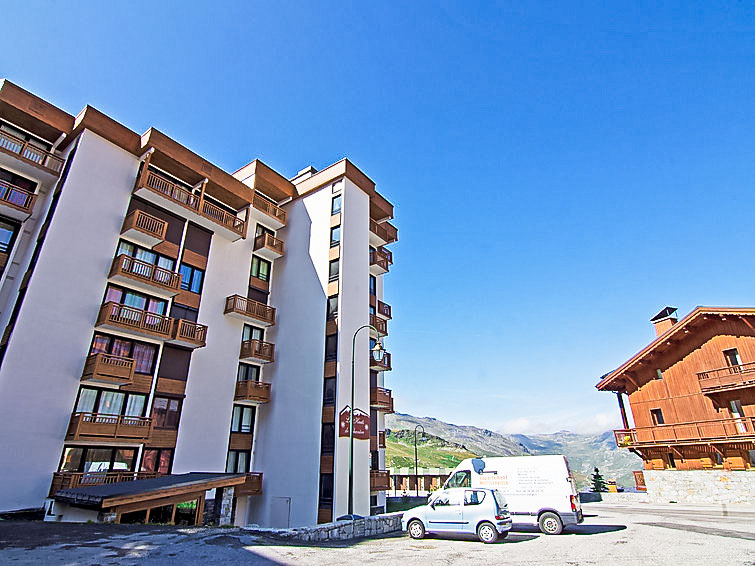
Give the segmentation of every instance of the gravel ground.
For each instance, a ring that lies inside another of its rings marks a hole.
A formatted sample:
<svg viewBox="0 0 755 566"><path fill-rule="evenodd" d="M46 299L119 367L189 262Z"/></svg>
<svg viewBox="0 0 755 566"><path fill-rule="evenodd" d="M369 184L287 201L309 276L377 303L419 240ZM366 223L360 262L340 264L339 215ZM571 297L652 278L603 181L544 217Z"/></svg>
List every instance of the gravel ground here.
<svg viewBox="0 0 755 566"><path fill-rule="evenodd" d="M318 546L289 544L252 536L239 529L182 528L122 525L48 524L28 522L0 522L0 564L70 565L157 564L226 564L237 560L250 565L267 564L387 564L406 565L431 564L604 565L612 566L670 564L738 565L755 566L755 513L731 513L724 517L720 512L678 509L624 508L593 504L584 506L587 520L571 533L559 536L545 536L534 530L512 533L502 543L484 545L472 539L436 537L415 541L404 535Z"/></svg>

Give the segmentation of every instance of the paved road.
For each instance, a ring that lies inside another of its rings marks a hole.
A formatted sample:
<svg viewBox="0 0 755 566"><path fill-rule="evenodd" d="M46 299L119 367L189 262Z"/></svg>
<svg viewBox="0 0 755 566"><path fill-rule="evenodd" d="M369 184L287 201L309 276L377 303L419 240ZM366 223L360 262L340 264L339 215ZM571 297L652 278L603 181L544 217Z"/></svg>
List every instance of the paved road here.
<svg viewBox="0 0 755 566"><path fill-rule="evenodd" d="M437 564L598 565L610 566L672 564L716 566L755 566L755 514L733 517L714 512L703 514L688 513L682 509L625 509L594 504L585 506L587 516L584 524L569 534L553 537L542 535L536 531L512 533L503 543L484 545L472 539L436 537L415 541L404 535L322 546L284 544L251 536L240 530L131 526L22 523L0 523L0 564L86 565L143 564L189 565L226 564L240 560L246 565L299 564L315 565L350 564L410 565Z"/></svg>

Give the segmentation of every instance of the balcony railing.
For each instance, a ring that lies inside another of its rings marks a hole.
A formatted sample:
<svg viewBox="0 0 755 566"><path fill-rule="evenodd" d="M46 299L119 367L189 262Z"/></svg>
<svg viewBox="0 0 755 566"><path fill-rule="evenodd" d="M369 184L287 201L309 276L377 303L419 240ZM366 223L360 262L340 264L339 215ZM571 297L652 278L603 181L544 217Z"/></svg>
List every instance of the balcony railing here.
<svg viewBox="0 0 755 566"><path fill-rule="evenodd" d="M233 295L226 298L226 302L224 314L233 313L254 319L270 325L275 324L276 309L263 303L238 295Z"/></svg>
<svg viewBox="0 0 755 566"><path fill-rule="evenodd" d="M370 491L384 491L390 489L390 472L387 470L370 470Z"/></svg>
<svg viewBox="0 0 755 566"><path fill-rule="evenodd" d="M31 214L37 195L29 191L0 179L0 203L11 207L25 214Z"/></svg>
<svg viewBox="0 0 755 566"><path fill-rule="evenodd" d="M52 153L35 146L29 142L16 137L4 131L0 131L0 150L4 152L18 157L30 163L48 171L54 174L59 174L62 169L64 162L62 158L56 156Z"/></svg>
<svg viewBox="0 0 755 566"><path fill-rule="evenodd" d="M615 430L614 433L618 447L630 447L648 445L691 444L702 442L729 441L749 440L755 438L755 417L735 418L659 425L651 427L643 427L631 429Z"/></svg>
<svg viewBox="0 0 755 566"><path fill-rule="evenodd" d="M170 341L194 348L205 347L206 343L207 326L191 321L183 319L174 320L174 328Z"/></svg>
<svg viewBox="0 0 755 566"><path fill-rule="evenodd" d="M119 385L127 385L133 382L134 377L135 359L103 353L97 353L87 357L82 374L81 381L92 381L109 383Z"/></svg>
<svg viewBox="0 0 755 566"><path fill-rule="evenodd" d="M162 475L156 472L116 471L114 472L57 472L53 473L53 478L49 494L51 498L58 490L69 489L85 486L102 485L145 479L150 479Z"/></svg>
<svg viewBox="0 0 755 566"><path fill-rule="evenodd" d="M391 306L383 302L378 300L377 305L376 311L378 315L387 319L392 319L392 310Z"/></svg>
<svg viewBox="0 0 755 566"><path fill-rule="evenodd" d="M394 412L393 405L393 400L391 390L378 387L371 388L370 397L370 406L379 410L390 413Z"/></svg>
<svg viewBox="0 0 755 566"><path fill-rule="evenodd" d="M237 381L234 400L239 401L248 401L260 404L267 403L270 401L270 384L252 380L245 380L241 381Z"/></svg>
<svg viewBox="0 0 755 566"><path fill-rule="evenodd" d="M369 257L371 270L376 274L380 274L388 272L390 263L388 255L383 252L382 247L369 251Z"/></svg>
<svg viewBox="0 0 755 566"><path fill-rule="evenodd" d="M370 324L376 328L378 336L381 337L388 335L387 321L386 320L375 315L371 314L370 317Z"/></svg>
<svg viewBox="0 0 755 566"><path fill-rule="evenodd" d="M256 472L246 473L246 479L245 483L234 487L234 496L245 496L258 495L262 493L262 484L263 474Z"/></svg>
<svg viewBox="0 0 755 566"><path fill-rule="evenodd" d="M383 243L388 244L397 241L397 229L387 222L379 224L370 218L370 231L378 237Z"/></svg>
<svg viewBox="0 0 755 566"><path fill-rule="evenodd" d="M152 431L152 418L95 413L74 413L71 418L65 440L95 439L102 440L102 439L136 441L148 441Z"/></svg>
<svg viewBox="0 0 755 566"><path fill-rule="evenodd" d="M246 221L228 212L206 200L200 195L196 195L182 186L150 170L143 181L142 186L161 194L176 203L223 226L242 237L246 237Z"/></svg>
<svg viewBox="0 0 755 566"><path fill-rule="evenodd" d="M386 432L384 431L379 431L378 434L378 447L381 448L385 448L386 446Z"/></svg>
<svg viewBox="0 0 755 566"><path fill-rule="evenodd" d="M755 387L755 362L749 363L710 370L697 373L698 381L702 391L705 393L748 387Z"/></svg>
<svg viewBox="0 0 755 566"><path fill-rule="evenodd" d="M167 232L168 223L145 212L140 210L134 210L125 218L121 233L125 235L135 235L136 239L140 240L144 240L148 247L152 247L164 240Z"/></svg>
<svg viewBox="0 0 755 566"><path fill-rule="evenodd" d="M113 302L102 304L97 321L95 326L108 325L126 329L137 333L169 340L172 336L174 319L161 315Z"/></svg>
<svg viewBox="0 0 755 566"><path fill-rule="evenodd" d="M243 341L242 340L240 352L240 359L251 359L266 362L274 362L274 344L255 339Z"/></svg>
<svg viewBox="0 0 755 566"><path fill-rule="evenodd" d="M384 352L383 359L379 361L375 360L374 357L370 356L370 368L377 371L389 371L392 369L391 362L391 354L388 352Z"/></svg>
<svg viewBox="0 0 755 566"><path fill-rule="evenodd" d="M123 276L127 278L135 280L150 287L155 287L161 290L167 291L174 295L180 291L181 275L169 270L127 255L120 255L114 259L109 276L112 277Z"/></svg>
<svg viewBox="0 0 755 566"><path fill-rule="evenodd" d="M284 210L275 205L259 194L255 193L252 204L254 208L268 215L284 225L286 224L287 214Z"/></svg>
<svg viewBox="0 0 755 566"><path fill-rule="evenodd" d="M274 259L283 255L284 253L284 242L268 233L263 233L255 238L254 251L259 253L268 259Z"/></svg>

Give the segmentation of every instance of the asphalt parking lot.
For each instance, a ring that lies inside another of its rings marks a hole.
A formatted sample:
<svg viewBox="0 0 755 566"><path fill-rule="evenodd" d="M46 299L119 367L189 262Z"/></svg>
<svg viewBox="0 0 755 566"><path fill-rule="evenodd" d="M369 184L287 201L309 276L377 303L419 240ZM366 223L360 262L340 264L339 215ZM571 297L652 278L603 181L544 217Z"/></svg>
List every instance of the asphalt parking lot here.
<svg viewBox="0 0 755 566"><path fill-rule="evenodd" d="M237 561L253 565L294 564L395 564L400 566L423 564L486 564L611 565L658 564L755 565L755 513L716 510L627 508L585 504L586 522L566 535L546 536L532 529L511 533L504 541L486 546L471 538L431 537L416 541L398 534L382 538L316 546L291 544L252 536L240 529L219 529L134 526L130 525L91 525L0 522L0 564L86 565L175 564L224 564Z"/></svg>

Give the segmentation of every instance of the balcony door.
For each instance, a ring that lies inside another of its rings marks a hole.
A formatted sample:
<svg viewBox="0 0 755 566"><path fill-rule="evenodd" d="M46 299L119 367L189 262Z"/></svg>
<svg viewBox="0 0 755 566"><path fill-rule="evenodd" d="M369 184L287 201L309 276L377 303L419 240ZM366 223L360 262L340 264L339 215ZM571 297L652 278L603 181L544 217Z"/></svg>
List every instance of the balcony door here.
<svg viewBox="0 0 755 566"><path fill-rule="evenodd" d="M740 356L736 348L732 348L723 352L727 365L730 369L731 372L736 373L740 371L742 363Z"/></svg>
<svg viewBox="0 0 755 566"><path fill-rule="evenodd" d="M732 417L735 419L735 422L738 433L743 434L748 432L747 428L747 424L744 413L742 405L740 400L731 400L730 403L730 409Z"/></svg>

